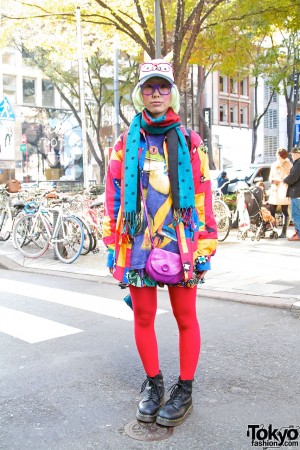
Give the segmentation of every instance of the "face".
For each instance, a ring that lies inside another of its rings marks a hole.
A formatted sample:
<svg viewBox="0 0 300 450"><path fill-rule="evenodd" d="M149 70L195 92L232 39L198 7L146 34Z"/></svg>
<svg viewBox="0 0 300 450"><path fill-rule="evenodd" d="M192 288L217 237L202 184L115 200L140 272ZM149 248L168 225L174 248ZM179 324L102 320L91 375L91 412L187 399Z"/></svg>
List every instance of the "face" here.
<svg viewBox="0 0 300 450"><path fill-rule="evenodd" d="M293 161L295 161L299 159L300 157L300 153L291 153L291 154Z"/></svg>
<svg viewBox="0 0 300 450"><path fill-rule="evenodd" d="M153 118L157 118L162 116L166 113L170 106L171 102L171 90L169 94L163 95L162 94L166 90L166 86L170 86L170 83L166 80L162 78L158 77L153 77L146 81L143 85L151 86L155 85L159 85L159 88L154 89L153 93L149 95L145 95L142 93L143 102L146 108L150 113ZM162 92L160 94L159 90Z"/></svg>

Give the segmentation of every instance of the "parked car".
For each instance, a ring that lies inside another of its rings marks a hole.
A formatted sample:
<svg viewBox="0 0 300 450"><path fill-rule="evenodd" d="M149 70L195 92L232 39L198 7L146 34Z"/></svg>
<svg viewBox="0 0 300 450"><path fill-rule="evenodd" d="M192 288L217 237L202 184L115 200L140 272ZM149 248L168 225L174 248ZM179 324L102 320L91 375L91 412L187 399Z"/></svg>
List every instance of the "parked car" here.
<svg viewBox="0 0 300 450"><path fill-rule="evenodd" d="M254 185L259 182L264 182L266 192L270 189L269 175L270 175L271 164L252 164L248 166L240 168L228 167L224 169L230 181L228 188L228 193L234 193L241 189L245 189L250 187ZM213 189L217 187L217 178L222 171L220 170L217 171L211 170L211 176Z"/></svg>

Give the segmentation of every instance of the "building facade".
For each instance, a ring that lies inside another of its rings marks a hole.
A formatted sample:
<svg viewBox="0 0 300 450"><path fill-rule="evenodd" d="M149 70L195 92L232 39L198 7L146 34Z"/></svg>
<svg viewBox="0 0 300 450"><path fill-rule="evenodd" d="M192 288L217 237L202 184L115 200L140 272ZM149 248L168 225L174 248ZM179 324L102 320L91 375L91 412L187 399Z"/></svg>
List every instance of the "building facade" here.
<svg viewBox="0 0 300 450"><path fill-rule="evenodd" d="M83 166L81 130L74 116L61 99L52 82L39 71L26 64L26 56L13 49L5 48L0 53L0 183L5 183L12 178L17 178L20 182L54 180L83 180ZM182 109L181 114L187 126L195 129L201 133L200 110L210 127L213 158L216 168L221 170L231 166L242 167L251 163L253 134L252 125L254 110L254 95L253 80L247 77L238 81L217 72L210 73L207 77L203 93L199 96L200 68L192 65L182 97ZM258 129L255 163L273 163L277 148L287 146L286 107L283 95L274 94L268 110L264 116ZM101 137L109 148L113 144L114 116L112 106L104 105L102 130L105 135ZM258 112L262 113L270 98L271 93L267 83L261 78L258 85ZM131 117L135 112L127 106L126 114Z"/></svg>
<svg viewBox="0 0 300 450"><path fill-rule="evenodd" d="M210 123L212 138L213 156L216 167L221 170L230 166L241 167L251 164L253 133L252 123L254 112L254 93L253 80L248 77L238 81L214 71L207 79L202 104L204 109L209 111L211 119ZM255 163L265 163L274 162L278 146L287 147L286 108L284 96L275 94L269 108L262 120L257 132L257 144L255 158ZM270 96L270 90L264 80L260 78L258 86L258 113L262 114Z"/></svg>
<svg viewBox="0 0 300 450"><path fill-rule="evenodd" d="M73 114L66 106L50 80L44 77L42 73L26 64L26 59L20 52L10 48L1 49L0 58L0 177L0 183L5 183L12 178L16 178L22 182L67 179L78 180L82 179L82 147L81 130Z"/></svg>

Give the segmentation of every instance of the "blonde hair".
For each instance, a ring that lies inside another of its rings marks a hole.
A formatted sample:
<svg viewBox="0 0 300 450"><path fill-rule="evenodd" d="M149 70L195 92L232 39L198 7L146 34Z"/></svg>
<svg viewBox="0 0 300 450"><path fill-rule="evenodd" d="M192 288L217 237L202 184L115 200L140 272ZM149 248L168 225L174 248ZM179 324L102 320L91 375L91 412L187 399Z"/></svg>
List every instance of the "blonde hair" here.
<svg viewBox="0 0 300 450"><path fill-rule="evenodd" d="M135 87L132 94L132 100L135 107L138 112L142 112L142 111L145 107L143 100L140 84L138 83ZM177 87L174 83L172 86L171 93L171 102L170 106L174 111L174 112L178 113L180 108L180 95Z"/></svg>

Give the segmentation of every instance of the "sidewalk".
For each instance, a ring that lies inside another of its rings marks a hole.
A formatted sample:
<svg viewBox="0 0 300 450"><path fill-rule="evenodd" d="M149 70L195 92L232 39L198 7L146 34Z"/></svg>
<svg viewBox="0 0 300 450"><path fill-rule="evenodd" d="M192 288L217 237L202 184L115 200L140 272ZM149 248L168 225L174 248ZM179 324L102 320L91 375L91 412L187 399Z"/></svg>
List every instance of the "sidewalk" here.
<svg viewBox="0 0 300 450"><path fill-rule="evenodd" d="M272 307L300 309L300 273L299 269L300 255L300 242L290 242L286 239L263 239L258 242L253 242L248 238L244 241L237 240L236 231L232 229L226 241L219 244L216 255L212 259L212 270L207 274L205 284L198 287L198 295L204 297L241 302ZM25 270L29 272L58 273L68 276L96 279L100 278L102 282L117 284L106 268L106 250L102 243L99 244L99 252L81 256L73 264L65 264L53 258L53 250L48 250L45 255L37 259L26 258L17 250L13 246L11 240L4 242L0 242L0 267L17 270ZM289 234L293 234L290 229Z"/></svg>

